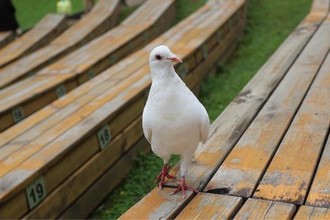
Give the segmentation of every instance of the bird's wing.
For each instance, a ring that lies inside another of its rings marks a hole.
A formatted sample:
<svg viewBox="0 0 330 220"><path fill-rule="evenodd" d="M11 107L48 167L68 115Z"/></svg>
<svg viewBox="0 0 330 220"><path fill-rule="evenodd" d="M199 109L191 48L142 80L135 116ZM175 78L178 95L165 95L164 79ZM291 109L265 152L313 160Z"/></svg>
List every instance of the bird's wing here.
<svg viewBox="0 0 330 220"><path fill-rule="evenodd" d="M209 134L210 127L210 123L208 115L205 109L204 108L205 113L204 116L201 121L200 132L201 137L201 141L203 144L207 141Z"/></svg>
<svg viewBox="0 0 330 220"><path fill-rule="evenodd" d="M148 120L148 116L145 114L143 114L143 118L142 123L143 131L144 135L150 144L151 144L151 141L152 133L151 129L149 125L150 124Z"/></svg>

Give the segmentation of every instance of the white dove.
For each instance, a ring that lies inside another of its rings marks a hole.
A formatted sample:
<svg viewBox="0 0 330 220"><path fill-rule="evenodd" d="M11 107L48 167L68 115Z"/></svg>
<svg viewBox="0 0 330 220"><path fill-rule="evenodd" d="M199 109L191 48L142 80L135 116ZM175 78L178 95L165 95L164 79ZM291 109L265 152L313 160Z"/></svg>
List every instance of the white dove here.
<svg viewBox="0 0 330 220"><path fill-rule="evenodd" d="M180 155L181 159L180 169L181 177L178 187L172 194L181 191L184 198L186 190L197 192L197 190L186 185L185 180L185 175L189 164L193 158L195 150L200 142L205 143L209 135L210 121L206 110L193 93L189 89L176 73L173 67L174 63L183 62L166 46L162 45L153 49L150 54L149 61L152 83L148 98L143 113L143 131L146 138L151 145L151 149L157 156L162 158L164 162L163 169L154 182L160 181L159 186L161 189L165 181L165 177L170 178L175 178L169 174L169 160L171 154Z"/></svg>

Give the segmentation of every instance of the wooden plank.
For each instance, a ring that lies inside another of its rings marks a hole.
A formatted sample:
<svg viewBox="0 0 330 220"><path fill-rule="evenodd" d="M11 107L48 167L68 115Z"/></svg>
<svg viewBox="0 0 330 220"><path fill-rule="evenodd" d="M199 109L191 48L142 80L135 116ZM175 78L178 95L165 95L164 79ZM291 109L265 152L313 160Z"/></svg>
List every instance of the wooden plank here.
<svg viewBox="0 0 330 220"><path fill-rule="evenodd" d="M311 9L311 13L315 14L316 15L320 14L329 13L330 6L330 2L327 0L313 0L312 6Z"/></svg>
<svg viewBox="0 0 330 220"><path fill-rule="evenodd" d="M123 156L99 178L76 200L62 213L57 218L63 219L86 218L90 213L93 210L97 207L100 202L102 202L111 190L113 190L127 174L132 166L134 166L134 159L139 152L145 152L149 149L149 145L145 139L141 139ZM112 178L115 176L117 178Z"/></svg>
<svg viewBox="0 0 330 220"><path fill-rule="evenodd" d="M329 162L330 164L330 139L328 135L327 145L326 143L324 150L322 154L321 160L319 164L312 184L309 190L308 196L305 204L307 205L325 207L330 208L330 191L329 193L330 185L330 178L328 174L329 169L330 167Z"/></svg>
<svg viewBox="0 0 330 220"><path fill-rule="evenodd" d="M237 220L242 219L246 220L249 219L253 220L254 219L270 219L268 220L277 219L288 219L286 220L292 219L296 209L295 205L291 204L272 201L263 200L255 199L248 199L244 204L237 214L234 219Z"/></svg>
<svg viewBox="0 0 330 220"><path fill-rule="evenodd" d="M328 208L324 208L307 206L300 206L300 207L297 213L294 218L294 219L298 220L302 219L317 220L325 220L330 219L330 211Z"/></svg>
<svg viewBox="0 0 330 220"><path fill-rule="evenodd" d="M45 45L62 33L67 26L66 20L64 15L54 14L48 14L33 28L22 36L18 38L13 42L0 50L0 67L19 58L20 57L30 53L36 50Z"/></svg>
<svg viewBox="0 0 330 220"><path fill-rule="evenodd" d="M229 194L245 197L251 196L263 172L267 167L268 163L286 131L299 106L315 76L327 53L330 46L330 42L325 42L325 37L330 29L326 22L324 23L297 59L280 84L273 93L234 148L222 164L207 186L205 190L216 190L220 188L226 188ZM254 94L254 90L244 95L249 96ZM242 100L238 99L235 101L239 102ZM259 190L256 195L260 194ZM264 198L273 199L269 197Z"/></svg>
<svg viewBox="0 0 330 220"><path fill-rule="evenodd" d="M180 213L175 219L232 219L236 213L243 203L242 198L229 196L221 195L206 193L198 193Z"/></svg>
<svg viewBox="0 0 330 220"><path fill-rule="evenodd" d="M2 48L14 40L16 35L15 32L11 31L7 31L3 32L0 32L0 49Z"/></svg>
<svg viewBox="0 0 330 220"><path fill-rule="evenodd" d="M229 105L215 121L212 125L208 142L204 145L199 147L195 153L197 163L192 164L189 169L186 177L189 184L202 190L215 172L234 145L239 139L270 95L284 76L301 51L310 39L318 27L325 17L325 13L317 19L315 17L307 16L292 33L245 87L241 92ZM172 174L175 175L178 170L178 165L173 169Z"/></svg>
<svg viewBox="0 0 330 220"><path fill-rule="evenodd" d="M141 116L135 122L113 140L109 146L94 156L86 163L81 167L63 183L36 208L28 213L24 218L30 219L43 218L55 218L60 213L61 213L91 185L116 161L121 158L124 152L130 149L143 135L142 128L137 130L137 126L140 127L141 121Z"/></svg>
<svg viewBox="0 0 330 220"><path fill-rule="evenodd" d="M181 194L171 195L169 194L174 190L170 188L163 188L161 191L158 187L153 190L141 200L137 203L121 216L118 218L122 220L127 219L169 219L174 218L179 211L183 208L184 205L190 201L192 197L192 192L188 191L185 199L182 198Z"/></svg>
<svg viewBox="0 0 330 220"><path fill-rule="evenodd" d="M77 41L73 41L72 39L79 39L80 44L85 44L89 42L93 39L101 35L108 30L116 25L118 21L119 17L119 13L120 1L118 0L111 1L105 0L101 0L93 8L87 15L72 26L72 27L62 34L60 38L56 38L52 43L54 45L68 45L72 46L73 44L77 44ZM78 47L81 45L77 45Z"/></svg>
<svg viewBox="0 0 330 220"><path fill-rule="evenodd" d="M48 45L31 54L16 61L0 69L0 88L2 88L32 74L34 74L43 67L53 62L59 58L77 49L83 44L85 44L92 40L111 28L117 23L119 10L119 0L111 1L109 5L109 1L101 0L92 11L87 14ZM93 18L97 16L97 19Z"/></svg>
<svg viewBox="0 0 330 220"><path fill-rule="evenodd" d="M34 75L38 69L52 62L58 58L63 54L64 55L66 47L54 45L50 44L32 53L13 62L5 66L0 69L0 88L2 89L11 84L21 80L26 77Z"/></svg>
<svg viewBox="0 0 330 220"><path fill-rule="evenodd" d="M330 66L330 55L328 55L323 64L307 95L297 113L277 151L261 181L254 195L256 197L291 202L298 204L303 204L315 170L318 164L318 160L327 136L330 123L330 113L327 105L330 101L330 76L329 72ZM328 41L328 37L330 33L330 20L329 18L328 31L323 33L324 40L318 39L316 35L314 40L321 40L317 43L323 42L321 46L330 49L330 41L327 46L324 41ZM314 65L313 60L309 60L309 65ZM319 53L322 58L321 51L319 47ZM324 28L322 24L320 31Z"/></svg>

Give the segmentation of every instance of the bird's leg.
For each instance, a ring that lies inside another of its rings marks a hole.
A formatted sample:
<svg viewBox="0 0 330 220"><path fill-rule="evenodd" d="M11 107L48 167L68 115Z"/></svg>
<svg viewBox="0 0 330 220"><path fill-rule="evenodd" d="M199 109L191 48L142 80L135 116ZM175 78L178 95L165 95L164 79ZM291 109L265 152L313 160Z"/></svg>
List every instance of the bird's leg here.
<svg viewBox="0 0 330 220"><path fill-rule="evenodd" d="M182 194L183 199L184 198L186 197L186 190L191 191L197 193L198 193L198 190L192 187L186 185L185 180L185 176L182 176L181 180L176 190L171 193L171 195L178 193L180 190Z"/></svg>
<svg viewBox="0 0 330 220"><path fill-rule="evenodd" d="M176 177L169 174L169 169L170 171L171 166L165 163L163 167L161 172L160 173L157 177L155 181L156 184L159 180L159 184L158 185L161 190L165 182L165 177L169 178L170 179L175 179Z"/></svg>

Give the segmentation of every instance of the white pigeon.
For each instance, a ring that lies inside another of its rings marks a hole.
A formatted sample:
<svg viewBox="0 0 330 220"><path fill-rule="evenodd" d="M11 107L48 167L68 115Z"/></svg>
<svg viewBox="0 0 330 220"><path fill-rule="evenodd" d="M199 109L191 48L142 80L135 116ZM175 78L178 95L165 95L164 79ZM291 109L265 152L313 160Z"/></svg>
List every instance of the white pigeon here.
<svg viewBox="0 0 330 220"><path fill-rule="evenodd" d="M172 194L181 191L184 198L186 190L197 192L197 190L186 185L185 181L185 177L189 163L193 159L195 150L200 142L205 143L209 135L210 121L206 110L193 93L189 89L176 73L173 66L176 62L183 62L166 46L162 45L153 49L150 54L149 61L152 83L148 98L143 113L143 131L146 138L151 145L151 149L156 155L164 160L164 165L162 170L155 182L160 181L159 186L161 189L165 181L165 177L170 178L175 178L169 174L169 160L171 154L180 155L181 159L180 169L181 177L178 187Z"/></svg>

